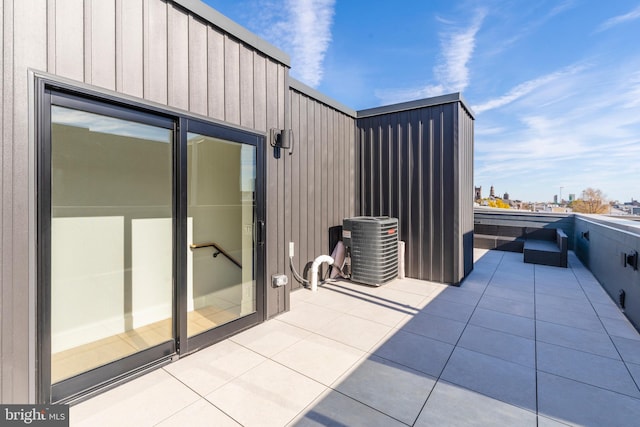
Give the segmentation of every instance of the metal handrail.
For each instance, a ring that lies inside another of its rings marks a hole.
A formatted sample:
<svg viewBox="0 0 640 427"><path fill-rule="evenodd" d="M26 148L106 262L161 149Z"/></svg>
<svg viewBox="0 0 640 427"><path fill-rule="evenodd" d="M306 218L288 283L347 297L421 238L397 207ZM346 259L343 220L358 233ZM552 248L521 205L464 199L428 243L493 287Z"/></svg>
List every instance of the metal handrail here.
<svg viewBox="0 0 640 427"><path fill-rule="evenodd" d="M237 267L242 268L242 264L227 252L215 242L208 242L206 243L191 244L190 247L192 250L201 248L212 247L216 249L216 252L212 253L214 258L221 254L234 263Z"/></svg>

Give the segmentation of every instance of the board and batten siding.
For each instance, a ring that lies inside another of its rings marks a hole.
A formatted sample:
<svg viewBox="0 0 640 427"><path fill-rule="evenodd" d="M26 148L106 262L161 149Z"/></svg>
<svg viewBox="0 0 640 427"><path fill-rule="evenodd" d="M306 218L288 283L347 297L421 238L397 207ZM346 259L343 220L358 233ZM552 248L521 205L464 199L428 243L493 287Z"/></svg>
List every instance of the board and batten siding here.
<svg viewBox="0 0 640 427"><path fill-rule="evenodd" d="M358 111L359 160L360 214L368 216L389 216L399 218L399 238L405 242L405 270L408 277L457 285L473 267L473 118L457 93L424 100L367 110Z"/></svg>
<svg viewBox="0 0 640 427"><path fill-rule="evenodd" d="M206 18L212 15L226 26L235 28L233 23L196 0L0 0L2 55L0 85L2 90L0 172L2 222L0 226L0 359L0 402L6 403L34 401L35 365L35 211L33 113L29 70L35 70L82 84L123 94L265 133L271 128L284 129L287 98L288 57L274 48L255 48L267 43L247 36L241 40ZM279 217L283 196L279 186L285 176L286 163L267 154L267 277L284 269L277 260L282 244ZM267 316L285 310L283 292L267 286Z"/></svg>
<svg viewBox="0 0 640 427"><path fill-rule="evenodd" d="M297 289L302 286L290 275L288 242L295 243L294 267L302 275L306 265L320 255L329 254L329 227L342 224L343 219L356 215L356 181L355 177L356 157L356 137L355 112L335 107L336 103L325 99L301 83L291 79L290 99L291 127L293 134L293 148L291 156L286 149L282 152L285 168L284 183L278 187L284 190L285 201L283 205L285 218L278 258L285 263L283 271L289 275L289 288Z"/></svg>

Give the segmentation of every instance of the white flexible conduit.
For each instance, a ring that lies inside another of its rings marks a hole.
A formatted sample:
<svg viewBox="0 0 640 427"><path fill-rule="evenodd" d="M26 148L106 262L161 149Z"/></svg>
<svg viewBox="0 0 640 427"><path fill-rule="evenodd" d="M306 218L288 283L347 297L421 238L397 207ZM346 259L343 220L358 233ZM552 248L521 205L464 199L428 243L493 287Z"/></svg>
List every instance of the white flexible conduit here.
<svg viewBox="0 0 640 427"><path fill-rule="evenodd" d="M315 259L312 264L310 273L311 277L311 289L313 292L317 292L318 282L318 273L319 267L324 261L330 265L334 264L334 260L331 256L325 255L321 255Z"/></svg>

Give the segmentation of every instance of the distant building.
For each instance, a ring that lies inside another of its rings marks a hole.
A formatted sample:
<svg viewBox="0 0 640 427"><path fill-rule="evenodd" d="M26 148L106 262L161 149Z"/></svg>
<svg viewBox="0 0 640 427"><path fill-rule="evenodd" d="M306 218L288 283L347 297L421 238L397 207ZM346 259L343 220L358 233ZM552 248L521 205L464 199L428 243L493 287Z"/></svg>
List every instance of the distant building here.
<svg viewBox="0 0 640 427"><path fill-rule="evenodd" d="M554 195L554 204L558 204L558 195Z"/></svg>
<svg viewBox="0 0 640 427"><path fill-rule="evenodd" d="M504 200L508 201L509 199L509 193L504 193L503 200Z"/></svg>
<svg viewBox="0 0 640 427"><path fill-rule="evenodd" d="M490 188L490 198L495 198L495 193L493 184Z"/></svg>
<svg viewBox="0 0 640 427"><path fill-rule="evenodd" d="M475 200L479 200L482 199L482 186L478 187L475 187Z"/></svg>
<svg viewBox="0 0 640 427"><path fill-rule="evenodd" d="M569 202L571 202L575 201L575 194L569 194L568 198L569 197L568 201L569 199Z"/></svg>

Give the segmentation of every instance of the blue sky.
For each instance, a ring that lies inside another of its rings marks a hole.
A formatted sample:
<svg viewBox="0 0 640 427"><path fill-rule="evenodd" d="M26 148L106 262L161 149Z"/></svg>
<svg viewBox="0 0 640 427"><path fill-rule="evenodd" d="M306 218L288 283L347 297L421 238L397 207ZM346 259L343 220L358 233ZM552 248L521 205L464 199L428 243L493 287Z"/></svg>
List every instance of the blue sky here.
<svg viewBox="0 0 640 427"><path fill-rule="evenodd" d="M288 53L292 61L291 75L351 108L362 109L460 91L475 113L475 185L482 185L484 195L493 184L498 194L509 192L511 198L532 201L548 201L561 191L564 199L589 187L601 189L611 200L627 201L640 198L640 1L558 0L554 1L496 0L475 1L453 0L380 1L336 0L204 0L212 7Z"/></svg>

